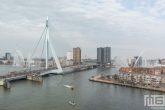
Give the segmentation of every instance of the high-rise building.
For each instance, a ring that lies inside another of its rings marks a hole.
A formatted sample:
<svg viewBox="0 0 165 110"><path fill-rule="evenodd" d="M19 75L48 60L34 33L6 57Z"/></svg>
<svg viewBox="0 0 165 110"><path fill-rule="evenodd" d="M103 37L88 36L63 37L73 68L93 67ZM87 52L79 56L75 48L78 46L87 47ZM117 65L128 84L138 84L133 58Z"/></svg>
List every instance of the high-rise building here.
<svg viewBox="0 0 165 110"><path fill-rule="evenodd" d="M142 57L137 58L139 57L137 56L135 56L134 59L134 66L137 67L141 67L142 65ZM136 64L135 65L135 63L136 63Z"/></svg>
<svg viewBox="0 0 165 110"><path fill-rule="evenodd" d="M99 48L97 48L97 62L98 64L102 64L103 54L102 56L103 52L103 48L101 47Z"/></svg>
<svg viewBox="0 0 165 110"><path fill-rule="evenodd" d="M67 60L73 60L73 52L69 51L68 53L67 51Z"/></svg>
<svg viewBox="0 0 165 110"><path fill-rule="evenodd" d="M106 64L111 63L111 47L99 47L101 48L97 48L97 63L100 64Z"/></svg>
<svg viewBox="0 0 165 110"><path fill-rule="evenodd" d="M11 60L11 53L5 53L5 59L9 60L10 58Z"/></svg>
<svg viewBox="0 0 165 110"><path fill-rule="evenodd" d="M80 64L81 62L81 51L80 47L76 47L78 48L73 48L73 63L76 64Z"/></svg>

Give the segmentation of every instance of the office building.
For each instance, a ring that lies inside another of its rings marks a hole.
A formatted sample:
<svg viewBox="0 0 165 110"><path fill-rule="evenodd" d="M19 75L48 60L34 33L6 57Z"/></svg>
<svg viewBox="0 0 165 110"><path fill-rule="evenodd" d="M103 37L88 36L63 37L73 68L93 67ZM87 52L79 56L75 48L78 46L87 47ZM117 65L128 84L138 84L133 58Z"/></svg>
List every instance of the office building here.
<svg viewBox="0 0 165 110"><path fill-rule="evenodd" d="M102 64L103 54L102 56L103 52L103 48L101 47L99 48L97 48L97 64Z"/></svg>
<svg viewBox="0 0 165 110"><path fill-rule="evenodd" d="M100 47L98 48L97 49L97 63L100 64L110 64L111 62L111 47Z"/></svg>
<svg viewBox="0 0 165 110"><path fill-rule="evenodd" d="M5 59L7 60L11 59L11 53L5 53Z"/></svg>
<svg viewBox="0 0 165 110"><path fill-rule="evenodd" d="M134 59L134 66L137 67L141 67L142 65L142 57L137 58L139 57L137 56L135 56ZM136 63L136 64L135 65L135 63Z"/></svg>
<svg viewBox="0 0 165 110"><path fill-rule="evenodd" d="M73 63L76 64L80 64L81 62L81 51L80 47L76 47L78 48L73 48Z"/></svg>
<svg viewBox="0 0 165 110"><path fill-rule="evenodd" d="M67 51L67 60L73 60L73 52L69 51L68 53Z"/></svg>

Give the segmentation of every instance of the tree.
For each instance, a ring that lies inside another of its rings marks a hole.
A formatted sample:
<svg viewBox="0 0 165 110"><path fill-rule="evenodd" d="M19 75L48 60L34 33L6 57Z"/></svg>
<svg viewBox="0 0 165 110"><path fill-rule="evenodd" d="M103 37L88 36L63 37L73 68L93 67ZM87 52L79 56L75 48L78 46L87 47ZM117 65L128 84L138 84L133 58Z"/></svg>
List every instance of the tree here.
<svg viewBox="0 0 165 110"><path fill-rule="evenodd" d="M100 78L103 79L104 79L104 77L102 73Z"/></svg>
<svg viewBox="0 0 165 110"><path fill-rule="evenodd" d="M134 82L134 76L135 75L131 74L131 82Z"/></svg>
<svg viewBox="0 0 165 110"><path fill-rule="evenodd" d="M115 80L117 80L117 74L115 74L114 77Z"/></svg>
<svg viewBox="0 0 165 110"><path fill-rule="evenodd" d="M107 75L107 79L110 80L110 75Z"/></svg>
<svg viewBox="0 0 165 110"><path fill-rule="evenodd" d="M164 83L163 84L164 80L164 79L161 75L161 79L159 85L161 87L163 87Z"/></svg>
<svg viewBox="0 0 165 110"><path fill-rule="evenodd" d="M140 82L139 80L140 84L143 84L142 74L141 76L140 74Z"/></svg>

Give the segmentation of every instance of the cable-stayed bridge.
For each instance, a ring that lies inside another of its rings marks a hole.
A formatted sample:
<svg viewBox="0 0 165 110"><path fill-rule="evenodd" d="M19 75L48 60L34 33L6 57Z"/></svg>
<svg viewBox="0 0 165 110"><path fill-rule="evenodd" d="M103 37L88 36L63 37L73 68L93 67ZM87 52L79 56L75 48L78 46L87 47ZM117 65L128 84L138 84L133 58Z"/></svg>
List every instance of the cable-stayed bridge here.
<svg viewBox="0 0 165 110"><path fill-rule="evenodd" d="M11 80L22 78L27 78L28 75L32 75L33 77L34 73L36 76L43 76L51 73L58 74L64 74L64 72L59 61L57 53L65 53L66 55L66 52L71 50L72 48L61 35L57 33L57 30L53 29L53 26L51 26L49 20L47 16L46 25L42 34L32 54L33 55L28 55L28 57L26 63L26 65L22 54L16 47L16 52L14 55L15 61L14 59L14 64L13 66L19 65L20 66L24 66L28 69L24 70L15 72L17 71L14 71L9 73L5 75L1 75L0 77L0 81L2 79L10 81ZM33 58L39 44L41 40L44 35L45 35L43 47L42 46L41 61L43 56L44 50L45 48L45 67L40 68L36 70L31 70L32 65L31 62ZM88 64L84 63L86 64L73 65L67 66L67 67L79 69L83 68L84 69L94 68L95 67L99 65L95 64ZM56 67L49 68L49 58L50 54L52 55L56 65ZM51 42L54 40L59 42ZM60 45L61 44L63 45Z"/></svg>

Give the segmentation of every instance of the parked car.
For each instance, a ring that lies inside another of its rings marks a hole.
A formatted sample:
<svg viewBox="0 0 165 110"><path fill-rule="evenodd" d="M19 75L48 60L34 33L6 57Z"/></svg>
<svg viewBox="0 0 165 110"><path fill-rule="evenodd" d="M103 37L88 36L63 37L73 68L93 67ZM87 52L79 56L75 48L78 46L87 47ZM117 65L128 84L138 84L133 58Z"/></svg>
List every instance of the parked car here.
<svg viewBox="0 0 165 110"><path fill-rule="evenodd" d="M155 86L155 88L161 88L159 86Z"/></svg>

